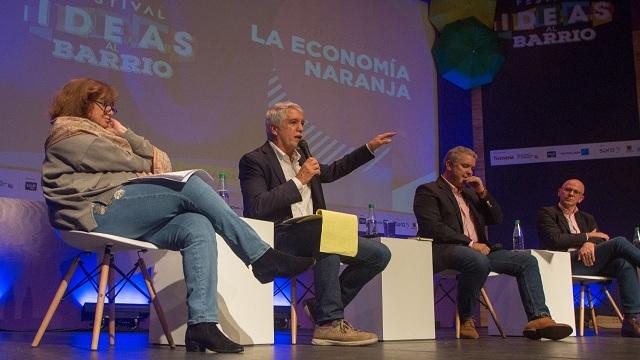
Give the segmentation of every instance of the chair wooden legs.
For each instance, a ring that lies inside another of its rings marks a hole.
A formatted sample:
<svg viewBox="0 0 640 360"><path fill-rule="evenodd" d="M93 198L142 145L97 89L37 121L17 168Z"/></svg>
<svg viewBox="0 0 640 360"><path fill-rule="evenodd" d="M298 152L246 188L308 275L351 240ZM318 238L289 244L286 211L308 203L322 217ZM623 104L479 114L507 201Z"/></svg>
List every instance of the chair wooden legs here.
<svg viewBox="0 0 640 360"><path fill-rule="evenodd" d="M109 321L108 325L109 339L109 345L114 347L115 341L115 304L115 280L114 259L112 254L110 260L110 270L108 278L108 287L109 291L108 295L109 303Z"/></svg>
<svg viewBox="0 0 640 360"><path fill-rule="evenodd" d="M109 268L111 260L110 250L106 249L103 257L100 274L99 288L96 306L96 310L92 335L91 350L97 350L104 305L104 302L109 274ZM45 316L36 334L32 343L32 347L37 347L40 343L43 336L60 302L79 263L81 255L77 255L74 259L69 269L60 284ZM114 324L114 332L115 330L115 322Z"/></svg>
<svg viewBox="0 0 640 360"><path fill-rule="evenodd" d="M506 338L505 333L497 317L496 313L492 304L484 287L480 289L480 294L484 302L484 306L486 307L490 314L502 338ZM455 317L455 321L456 339L460 339L460 317L456 307Z"/></svg>
<svg viewBox="0 0 640 360"><path fill-rule="evenodd" d="M45 332L61 300L64 295L67 288L80 260L80 255L77 255L74 259L65 276L62 280L47 311L37 332L32 343L32 347L37 347L40 343Z"/></svg>
<svg viewBox="0 0 640 360"><path fill-rule="evenodd" d="M590 314L592 319L594 330L595 336L599 335L598 327L597 322L597 318L594 307L592 298L592 294L590 290L590 288L587 288L588 301L588 305L590 310Z"/></svg>
<svg viewBox="0 0 640 360"><path fill-rule="evenodd" d="M104 254L100 272L100 276L97 299L96 304L96 308L93 328L91 346L91 350L93 351L97 350L99 339L100 331L103 315L104 303L109 272L110 259L111 259L110 249L106 249Z"/></svg>
<svg viewBox="0 0 640 360"><path fill-rule="evenodd" d="M290 282L290 286L291 314L290 318L291 334L291 342L293 345L297 344L297 329L298 325L297 312L297 277L292 277Z"/></svg>
<svg viewBox="0 0 640 360"><path fill-rule="evenodd" d="M597 321L597 317L593 303L593 299L591 291L587 284L583 283L580 283L580 314L579 316L580 326L579 330L580 336L584 336L585 309L585 289L586 287L587 298L589 311L591 319L593 323L594 333L596 336L599 335L599 330Z"/></svg>
<svg viewBox="0 0 640 360"><path fill-rule="evenodd" d="M99 269L99 274L98 291L92 335L91 350L97 350L104 311L105 296L109 298L109 321L108 325L109 341L110 346L115 345L115 335L116 325L115 320L116 314L115 303L116 289L115 278L116 268L114 262L114 257L111 253L111 246L106 246ZM62 299L77 268L80 263L81 254L74 257L70 267L61 282L36 334L32 343L32 347L38 347L46 330ZM171 348L175 348L175 343L169 330L164 313L143 259L140 256L136 265L143 275L150 299L153 304L167 339ZM95 275L86 274L91 277ZM139 291L143 291L137 287ZM107 293L107 286L109 290Z"/></svg>
<svg viewBox="0 0 640 360"><path fill-rule="evenodd" d="M615 311L617 316L621 323L622 321L623 323L624 318L619 308L616 304L614 300L606 287L603 287L603 289L607 297Z"/></svg>
<svg viewBox="0 0 640 360"><path fill-rule="evenodd" d="M579 320L579 335L584 336L585 307L585 287L586 287L588 306L590 311L590 315L593 322L594 330L595 335L599 335L599 330L597 321L597 317L593 303L592 294L588 286L588 283L580 282L580 297ZM606 287L606 284L602 284L602 290L606 295L620 322L622 322L624 318L620 310L615 301Z"/></svg>
<svg viewBox="0 0 640 360"><path fill-rule="evenodd" d="M149 274L144 260L140 257L137 264L139 269L142 274L144 278L147 289L149 293L150 298L162 327L164 333L171 349L174 349L176 346L170 330L169 329L164 312L161 305L156 293L153 283Z"/></svg>
<svg viewBox="0 0 640 360"><path fill-rule="evenodd" d="M496 313L484 287L480 289L480 292L482 297L488 310L492 317L494 322L500 333L502 338L506 338L506 336L502 327L499 321L498 320Z"/></svg>
<svg viewBox="0 0 640 360"><path fill-rule="evenodd" d="M579 332L580 336L584 336L584 306L584 298L585 284L581 282L580 287L580 297L579 318Z"/></svg>

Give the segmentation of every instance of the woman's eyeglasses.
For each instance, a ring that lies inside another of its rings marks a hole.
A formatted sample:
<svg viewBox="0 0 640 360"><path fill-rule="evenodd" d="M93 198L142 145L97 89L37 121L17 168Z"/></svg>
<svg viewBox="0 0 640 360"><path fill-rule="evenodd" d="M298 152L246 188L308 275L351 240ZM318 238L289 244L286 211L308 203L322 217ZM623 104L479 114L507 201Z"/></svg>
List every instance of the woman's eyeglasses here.
<svg viewBox="0 0 640 360"><path fill-rule="evenodd" d="M105 104L99 101L95 100L93 102L97 104L106 116L110 111L113 115L117 113L117 110L114 105L110 104Z"/></svg>

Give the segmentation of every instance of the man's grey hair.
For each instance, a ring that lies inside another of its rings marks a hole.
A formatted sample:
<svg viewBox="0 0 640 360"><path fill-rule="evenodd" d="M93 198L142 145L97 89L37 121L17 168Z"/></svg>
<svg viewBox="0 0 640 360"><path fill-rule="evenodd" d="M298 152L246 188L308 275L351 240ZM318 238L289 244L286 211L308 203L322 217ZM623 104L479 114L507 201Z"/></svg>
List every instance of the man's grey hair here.
<svg viewBox="0 0 640 360"><path fill-rule="evenodd" d="M472 149L462 146L456 146L448 151L444 159L443 164L446 168L447 161L451 161L453 165L458 163L462 155L467 155L471 156L475 159L477 159L477 155Z"/></svg>
<svg viewBox="0 0 640 360"><path fill-rule="evenodd" d="M289 101L283 101L275 104L268 109L266 113L265 120L266 134L268 139L271 140L272 139L271 126L280 127L283 120L286 118L288 109L293 109L298 111L303 114L305 114L301 106L293 102Z"/></svg>

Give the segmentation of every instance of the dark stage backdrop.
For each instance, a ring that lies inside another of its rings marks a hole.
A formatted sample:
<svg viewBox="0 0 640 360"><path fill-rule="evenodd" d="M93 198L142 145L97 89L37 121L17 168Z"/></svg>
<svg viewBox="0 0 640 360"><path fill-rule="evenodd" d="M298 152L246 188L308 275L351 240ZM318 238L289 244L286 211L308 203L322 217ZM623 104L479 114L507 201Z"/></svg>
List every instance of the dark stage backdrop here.
<svg viewBox="0 0 640 360"><path fill-rule="evenodd" d="M504 223L491 229L491 238L510 247L514 219L520 219L524 227L526 247L539 247L535 225L537 208L558 203L557 190L565 179L580 178L586 183L586 199L578 208L594 214L602 230L612 236L621 235L631 237L634 226L640 224L640 198L638 189L640 182L640 129L637 104L629 1L603 2L563 2L545 1L538 5L531 1L498 1L496 29L502 38L507 59L494 82L483 88L483 102L487 184L502 205L505 215Z"/></svg>
<svg viewBox="0 0 640 360"><path fill-rule="evenodd" d="M444 159L448 150L459 145L473 148L472 116L471 111L471 99L470 92L460 88L446 80L439 78L438 85L438 129L439 159ZM442 165L438 168L442 171Z"/></svg>

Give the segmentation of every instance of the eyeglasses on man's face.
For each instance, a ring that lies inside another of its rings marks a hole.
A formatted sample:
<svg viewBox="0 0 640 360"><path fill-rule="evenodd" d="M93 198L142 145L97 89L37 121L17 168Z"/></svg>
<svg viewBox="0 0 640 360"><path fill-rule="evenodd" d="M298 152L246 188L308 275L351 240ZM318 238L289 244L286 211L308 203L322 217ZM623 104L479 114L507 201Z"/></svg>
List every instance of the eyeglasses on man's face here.
<svg viewBox="0 0 640 360"><path fill-rule="evenodd" d="M576 189L564 187L560 189L565 192L565 193L578 195L582 195L583 193L580 191Z"/></svg>
<svg viewBox="0 0 640 360"><path fill-rule="evenodd" d="M100 101L95 100L92 102L96 103L103 112L105 115L111 112L112 114L116 114L117 112L117 110L113 104L106 104Z"/></svg>

